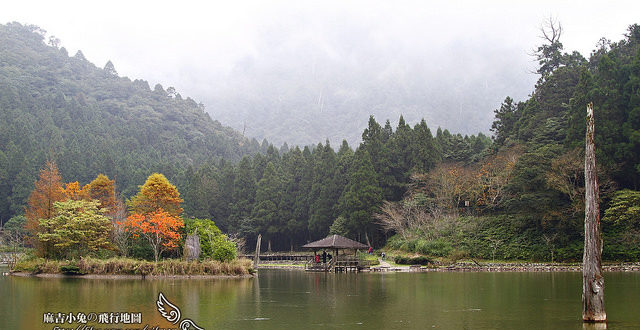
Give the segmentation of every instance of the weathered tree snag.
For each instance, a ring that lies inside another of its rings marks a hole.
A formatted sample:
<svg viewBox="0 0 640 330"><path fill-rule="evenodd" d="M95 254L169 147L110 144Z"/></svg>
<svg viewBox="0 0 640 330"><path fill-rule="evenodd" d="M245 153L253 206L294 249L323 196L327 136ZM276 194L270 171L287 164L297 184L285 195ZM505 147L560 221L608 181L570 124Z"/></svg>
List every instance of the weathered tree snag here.
<svg viewBox="0 0 640 330"><path fill-rule="evenodd" d="M261 234L259 234L257 239L256 246L254 262L254 269L257 269L259 262L260 255L261 241Z"/></svg>
<svg viewBox="0 0 640 330"><path fill-rule="evenodd" d="M184 256L187 261L198 260L200 256L201 252L201 248L199 235L197 233L197 229L193 234L187 235L185 242L184 249Z"/></svg>
<svg viewBox="0 0 640 330"><path fill-rule="evenodd" d="M583 310L582 314L584 322L606 322L606 315L604 305L604 279L602 275L601 257L602 249L602 241L600 231L600 220L598 200L599 196L596 174L596 163L595 154L594 131L593 105L591 102L587 107L587 121L585 155L585 237L583 261L583 293L582 297L583 305Z"/></svg>

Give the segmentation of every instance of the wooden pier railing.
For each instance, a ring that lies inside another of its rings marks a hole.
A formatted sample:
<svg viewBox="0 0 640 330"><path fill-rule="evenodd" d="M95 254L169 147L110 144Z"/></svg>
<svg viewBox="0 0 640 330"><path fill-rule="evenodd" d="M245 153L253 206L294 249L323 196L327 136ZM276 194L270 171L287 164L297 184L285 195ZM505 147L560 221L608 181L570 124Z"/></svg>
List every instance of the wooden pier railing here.
<svg viewBox="0 0 640 330"><path fill-rule="evenodd" d="M260 254L259 258L261 262L266 261L299 261L303 262L305 261L314 260L314 255L310 254ZM244 254L239 256L241 257L253 260L255 257L255 255Z"/></svg>

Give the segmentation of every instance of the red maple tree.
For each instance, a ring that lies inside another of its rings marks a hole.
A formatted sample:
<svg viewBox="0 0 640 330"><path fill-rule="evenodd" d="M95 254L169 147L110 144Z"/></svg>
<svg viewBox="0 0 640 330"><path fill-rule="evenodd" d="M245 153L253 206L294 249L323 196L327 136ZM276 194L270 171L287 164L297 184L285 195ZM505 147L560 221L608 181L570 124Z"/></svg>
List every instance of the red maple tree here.
<svg viewBox="0 0 640 330"><path fill-rule="evenodd" d="M134 239L141 237L146 238L153 249L155 261L158 262L161 253L166 250L176 248L181 237L179 229L185 226L183 222L179 217L170 214L162 209L157 210L149 213L135 213L129 216L124 223L126 231L131 232Z"/></svg>

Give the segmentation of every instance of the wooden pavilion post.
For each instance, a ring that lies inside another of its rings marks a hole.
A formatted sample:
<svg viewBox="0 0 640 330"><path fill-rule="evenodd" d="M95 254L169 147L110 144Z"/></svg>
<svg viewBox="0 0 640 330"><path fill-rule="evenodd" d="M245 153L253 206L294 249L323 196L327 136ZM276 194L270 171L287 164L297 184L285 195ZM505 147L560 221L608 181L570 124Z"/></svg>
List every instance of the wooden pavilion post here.
<svg viewBox="0 0 640 330"><path fill-rule="evenodd" d="M583 309L582 314L583 322L606 322L606 315L604 305L604 279L602 275L601 255L602 251L602 241L600 231L600 218L598 201L599 195L597 182L596 167L594 133L594 122L593 105L591 102L587 107L587 120L585 154L585 236L583 260L583 293L582 297Z"/></svg>

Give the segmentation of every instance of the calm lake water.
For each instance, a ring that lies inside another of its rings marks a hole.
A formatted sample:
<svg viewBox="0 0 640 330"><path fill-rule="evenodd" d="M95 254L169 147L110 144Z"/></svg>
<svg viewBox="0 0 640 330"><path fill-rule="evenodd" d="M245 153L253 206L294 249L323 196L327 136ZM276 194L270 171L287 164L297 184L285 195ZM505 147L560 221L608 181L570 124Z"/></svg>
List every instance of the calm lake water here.
<svg viewBox="0 0 640 330"><path fill-rule="evenodd" d="M44 324L44 313L141 313L143 323L134 325L118 324L91 324L95 329L112 328L141 328L148 324L150 329L157 325L162 328L176 327L162 318L155 305L159 291L181 309L183 318L189 318L205 329L454 329L584 329L581 320L581 273L376 273L342 274L306 273L301 271L261 270L258 277L246 279L186 280L107 280L0 277L0 329L54 329L56 324ZM605 273L605 302L609 320L607 329L640 329L640 273ZM67 324L60 328L77 328L79 323Z"/></svg>

